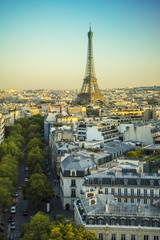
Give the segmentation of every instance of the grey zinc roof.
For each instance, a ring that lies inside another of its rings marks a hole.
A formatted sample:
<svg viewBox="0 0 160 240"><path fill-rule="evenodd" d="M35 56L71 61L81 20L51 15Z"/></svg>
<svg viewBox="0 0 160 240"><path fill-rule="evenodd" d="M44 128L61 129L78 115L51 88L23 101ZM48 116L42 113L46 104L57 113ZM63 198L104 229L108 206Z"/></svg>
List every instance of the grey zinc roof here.
<svg viewBox="0 0 160 240"><path fill-rule="evenodd" d="M124 143L120 143L111 142L104 144L103 150L108 151L110 153L114 153L118 151L120 151L124 152L133 150L135 148L132 146Z"/></svg>
<svg viewBox="0 0 160 240"><path fill-rule="evenodd" d="M61 164L64 170L69 170L74 169L78 171L82 171L88 168L96 166L95 165L95 164L92 160L91 158L87 158L83 156L77 156L79 155L75 156L72 155L68 156L63 160Z"/></svg>
<svg viewBox="0 0 160 240"><path fill-rule="evenodd" d="M138 213L138 205L134 204L124 203L120 203L114 200L114 198L112 195L96 194L95 198L97 199L97 203L93 205L89 205L89 198L87 199L86 200L85 195L80 195L79 197L81 201L87 215L97 215L97 214L109 216L109 215L114 216L124 216L126 217L130 215L136 216L140 215L144 217L159 217L160 212L160 208L156 206L149 206L149 208L145 208L144 206L141 206L141 213ZM109 211L110 212L106 212L105 207L106 203L106 199L108 201Z"/></svg>

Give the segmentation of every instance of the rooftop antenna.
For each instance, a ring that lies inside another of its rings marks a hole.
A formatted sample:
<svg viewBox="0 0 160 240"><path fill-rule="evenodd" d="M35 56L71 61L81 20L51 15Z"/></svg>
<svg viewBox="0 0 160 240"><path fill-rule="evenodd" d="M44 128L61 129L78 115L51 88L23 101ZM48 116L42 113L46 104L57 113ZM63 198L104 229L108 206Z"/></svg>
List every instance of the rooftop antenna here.
<svg viewBox="0 0 160 240"><path fill-rule="evenodd" d="M90 23L90 32L91 30L91 21Z"/></svg>

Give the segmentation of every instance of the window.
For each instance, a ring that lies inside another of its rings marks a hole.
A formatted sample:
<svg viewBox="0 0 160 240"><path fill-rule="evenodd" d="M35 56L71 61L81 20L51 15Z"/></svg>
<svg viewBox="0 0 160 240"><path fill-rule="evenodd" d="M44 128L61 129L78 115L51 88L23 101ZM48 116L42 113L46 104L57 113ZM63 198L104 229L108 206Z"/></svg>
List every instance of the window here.
<svg viewBox="0 0 160 240"><path fill-rule="evenodd" d="M118 195L121 196L121 189L118 189Z"/></svg>
<svg viewBox="0 0 160 240"><path fill-rule="evenodd" d="M127 196L127 191L128 193L127 189L124 189L124 196Z"/></svg>
<svg viewBox="0 0 160 240"><path fill-rule="evenodd" d="M101 218L99 218L97 222L98 222L99 225L103 225L103 219Z"/></svg>
<svg viewBox="0 0 160 240"><path fill-rule="evenodd" d="M134 196L134 189L131 189L131 196Z"/></svg>
<svg viewBox="0 0 160 240"><path fill-rule="evenodd" d="M144 240L149 240L148 235L144 235Z"/></svg>
<svg viewBox="0 0 160 240"><path fill-rule="evenodd" d="M111 240L116 240L116 234L112 234L111 236Z"/></svg>
<svg viewBox="0 0 160 240"><path fill-rule="evenodd" d="M122 225L126 225L126 220L125 219L121 219L120 224Z"/></svg>
<svg viewBox="0 0 160 240"><path fill-rule="evenodd" d="M147 199L144 199L144 204L147 204Z"/></svg>
<svg viewBox="0 0 160 240"><path fill-rule="evenodd" d="M71 186L76 186L76 180L75 179L71 179Z"/></svg>
<svg viewBox="0 0 160 240"><path fill-rule="evenodd" d="M154 236L154 240L159 240L159 237L158 236Z"/></svg>
<svg viewBox="0 0 160 240"><path fill-rule="evenodd" d="M136 220L135 219L131 219L130 222L130 226L136 226Z"/></svg>
<svg viewBox="0 0 160 240"><path fill-rule="evenodd" d="M118 198L118 202L121 202L121 198Z"/></svg>
<svg viewBox="0 0 160 240"><path fill-rule="evenodd" d="M105 188L105 194L108 195L108 188Z"/></svg>
<svg viewBox="0 0 160 240"><path fill-rule="evenodd" d="M159 223L158 225L158 221L154 220L153 223L153 227L158 227Z"/></svg>
<svg viewBox="0 0 160 240"><path fill-rule="evenodd" d="M114 195L115 189L113 188L111 188L111 195Z"/></svg>
<svg viewBox="0 0 160 240"><path fill-rule="evenodd" d="M103 233L99 233L99 239L103 240Z"/></svg>
<svg viewBox="0 0 160 240"><path fill-rule="evenodd" d="M111 219L111 225L116 225L116 219Z"/></svg>
<svg viewBox="0 0 160 240"><path fill-rule="evenodd" d="M154 195L154 191L152 190L150 190L150 196L153 197Z"/></svg>
<svg viewBox="0 0 160 240"><path fill-rule="evenodd" d="M132 197L131 199L131 203L134 203L134 199Z"/></svg>
<svg viewBox="0 0 160 240"><path fill-rule="evenodd" d="M95 219L89 218L88 220L88 224L93 224L94 220Z"/></svg>
<svg viewBox="0 0 160 240"><path fill-rule="evenodd" d="M121 240L127 240L125 238L125 234L121 234Z"/></svg>
<svg viewBox="0 0 160 240"><path fill-rule="evenodd" d="M143 226L149 226L149 221L146 219L147 220L143 220Z"/></svg>
<svg viewBox="0 0 160 240"><path fill-rule="evenodd" d="M140 189L137 189L137 196L140 196Z"/></svg>
<svg viewBox="0 0 160 240"><path fill-rule="evenodd" d="M76 176L76 170L71 170L70 172L70 176Z"/></svg>
<svg viewBox="0 0 160 240"><path fill-rule="evenodd" d="M136 240L135 235L132 234L131 236L131 240Z"/></svg>
<svg viewBox="0 0 160 240"><path fill-rule="evenodd" d="M144 196L147 196L147 189L144 189Z"/></svg>
<svg viewBox="0 0 160 240"><path fill-rule="evenodd" d="M71 189L71 197L76 197L76 190L75 189Z"/></svg>

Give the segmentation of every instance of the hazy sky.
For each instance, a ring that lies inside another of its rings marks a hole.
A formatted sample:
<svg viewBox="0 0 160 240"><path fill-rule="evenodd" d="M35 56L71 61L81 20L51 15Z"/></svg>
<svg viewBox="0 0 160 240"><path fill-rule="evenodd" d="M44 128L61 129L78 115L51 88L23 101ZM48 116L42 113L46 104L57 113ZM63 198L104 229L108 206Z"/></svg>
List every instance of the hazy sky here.
<svg viewBox="0 0 160 240"><path fill-rule="evenodd" d="M160 85L160 0L0 0L0 88L29 89L41 88L50 89L72 89L81 88L85 72L88 40L87 33L89 29L89 23L91 22L93 34L93 46L95 70L98 82L100 88L107 88L133 86L139 86Z"/></svg>

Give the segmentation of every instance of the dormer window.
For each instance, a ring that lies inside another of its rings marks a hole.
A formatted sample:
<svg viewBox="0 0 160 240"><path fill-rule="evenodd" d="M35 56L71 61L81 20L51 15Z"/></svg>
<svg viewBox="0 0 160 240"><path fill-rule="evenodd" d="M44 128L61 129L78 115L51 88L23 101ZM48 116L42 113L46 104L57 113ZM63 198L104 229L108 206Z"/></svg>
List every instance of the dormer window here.
<svg viewBox="0 0 160 240"><path fill-rule="evenodd" d="M72 169L70 172L70 176L75 177L76 175L76 170Z"/></svg>
<svg viewBox="0 0 160 240"><path fill-rule="evenodd" d="M137 185L140 185L141 181L140 179L137 179Z"/></svg>
<svg viewBox="0 0 160 240"><path fill-rule="evenodd" d="M150 185L153 186L154 182L154 180L152 178L150 181Z"/></svg>
<svg viewBox="0 0 160 240"><path fill-rule="evenodd" d="M128 179L124 179L124 185L127 185L128 183Z"/></svg>

